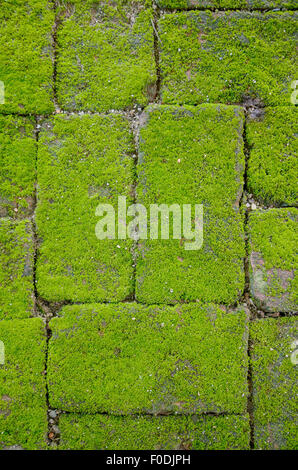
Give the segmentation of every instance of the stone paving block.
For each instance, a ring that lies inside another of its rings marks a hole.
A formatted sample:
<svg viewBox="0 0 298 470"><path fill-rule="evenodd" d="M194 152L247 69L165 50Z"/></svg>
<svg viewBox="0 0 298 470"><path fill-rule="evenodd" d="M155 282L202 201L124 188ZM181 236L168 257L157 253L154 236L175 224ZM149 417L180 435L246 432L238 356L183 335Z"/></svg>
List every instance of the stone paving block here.
<svg viewBox="0 0 298 470"><path fill-rule="evenodd" d="M36 153L36 144L34 136L34 129L33 120L15 116L0 116L0 144L1 148L0 157L0 217L11 217L18 218L32 214L34 204Z"/></svg>
<svg viewBox="0 0 298 470"><path fill-rule="evenodd" d="M248 144L251 148L248 166L248 191L252 193L258 200L268 205L298 205L297 180L298 170L297 147L297 135L298 129L297 124L298 110L294 107L279 107L277 108L268 108L263 112L265 113L261 120L248 120L246 136Z"/></svg>
<svg viewBox="0 0 298 470"><path fill-rule="evenodd" d="M297 449L298 445L297 434L297 414L298 410L297 403L297 355L298 339L297 316L288 318L268 319L254 322L251 325L252 351L251 355L254 411L254 431L255 449Z"/></svg>
<svg viewBox="0 0 298 470"><path fill-rule="evenodd" d="M244 251L243 215L239 209L243 185L244 160L242 134L243 128L243 113L239 107L206 104L196 107L187 107L159 106L149 108L143 118L143 126L140 133L137 198L146 207L149 214L150 204L179 204L181 209L183 204L198 204L203 204L203 243L201 249L187 249L183 229L180 239L149 239L149 229L147 240L139 240L136 273L136 299L144 303L173 303L185 300L199 300L230 304L236 301L244 290Z"/></svg>
<svg viewBox="0 0 298 470"><path fill-rule="evenodd" d="M267 312L284 312L297 311L298 304L297 293L297 279L296 275L297 263L297 250L298 240L297 231L298 209L290 208L292 209L273 209L266 211L257 211L251 214L249 218L250 248L250 266L251 294L257 306Z"/></svg>
<svg viewBox="0 0 298 470"><path fill-rule="evenodd" d="M230 450L249 449L249 422L247 416L220 416L216 417L178 416L148 417L150 416L127 417L100 415L85 415L68 414L60 416L59 425L61 436L59 449L98 450L204 450Z"/></svg>
<svg viewBox="0 0 298 470"><path fill-rule="evenodd" d="M0 220L0 319L22 318L31 316L33 312L33 307L34 303L33 298L34 294L33 275L34 249L33 244L32 227L30 221L26 220L17 222L10 219L2 218Z"/></svg>
<svg viewBox="0 0 298 470"><path fill-rule="evenodd" d="M189 304L172 307L166 306L147 306L131 303L119 304L76 305L64 307L59 317L51 320L52 335L49 347L48 380L50 406L66 411L94 413L99 412L125 415L140 412L158 414L173 412L180 414L199 414L205 412L245 413L247 397L247 343L248 329L246 312L241 308L234 312L212 305Z"/></svg>
<svg viewBox="0 0 298 470"><path fill-rule="evenodd" d="M134 181L133 140L127 120L115 114L103 117L86 115L69 117L60 115L45 123L40 133L38 155L38 201L36 213L37 228L40 241L38 251L37 276L37 286L39 294L47 300L56 301L67 300L83 302L98 301L120 301L130 295L133 289L133 261L131 252L132 240L105 239L100 241L96 236L95 229L100 219L95 213L97 206L104 203L115 205L118 201L118 195L127 196L127 202L132 200L132 186Z"/></svg>
<svg viewBox="0 0 298 470"><path fill-rule="evenodd" d="M54 110L53 99L53 59L52 30L55 18L52 0L6 0L1 2L0 21L0 80L4 85L4 103L0 102L0 113L36 113L40 114L49 113Z"/></svg>
<svg viewBox="0 0 298 470"><path fill-rule="evenodd" d="M143 105L154 99L156 76L154 56L152 13L151 9L146 8L139 1L103 0L97 4L92 0L83 2L77 1L67 2L61 11L62 19L62 25L57 34L58 48L57 79L57 88L58 100L63 109L70 110L80 110L103 111L130 107L137 103Z"/></svg>
<svg viewBox="0 0 298 470"><path fill-rule="evenodd" d="M0 341L4 344L5 356L0 363L0 449L18 448L29 449L37 449L44 448L47 428L46 387L44 374L46 342L44 325L41 319L33 319L0 321Z"/></svg>
<svg viewBox="0 0 298 470"><path fill-rule="evenodd" d="M297 0L155 0L155 2L160 8L173 9L192 9L196 8L201 9L207 8L230 9L246 9L250 10L259 9L281 9L285 10L290 9L297 9Z"/></svg>
<svg viewBox="0 0 298 470"><path fill-rule="evenodd" d="M290 85L296 77L296 50L297 12L272 12L263 14L258 12L220 12L214 13L208 12L193 11L173 14L164 14L159 21L160 51L160 63L162 78L161 94L163 103L176 104L196 104L205 102L238 103L244 103L248 97L269 106L284 105L292 105L290 100L293 90Z"/></svg>

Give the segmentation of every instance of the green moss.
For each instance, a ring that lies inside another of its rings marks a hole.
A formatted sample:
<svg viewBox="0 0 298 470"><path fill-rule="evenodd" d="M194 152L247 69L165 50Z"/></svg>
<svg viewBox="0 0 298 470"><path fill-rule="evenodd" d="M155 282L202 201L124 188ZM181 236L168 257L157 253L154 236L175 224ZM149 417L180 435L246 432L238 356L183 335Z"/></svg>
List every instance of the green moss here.
<svg viewBox="0 0 298 470"><path fill-rule="evenodd" d="M298 242L297 231L297 222L298 210L293 208L291 209L273 209L266 211L257 211L250 214L249 221L250 243L250 265L251 295L258 306L269 312L276 312L293 311L297 310L297 279L296 275L297 261L297 246Z"/></svg>
<svg viewBox="0 0 298 470"><path fill-rule="evenodd" d="M297 350L297 317L287 318L269 319L253 322L251 326L252 348L252 355L251 359L252 369L254 412L254 436L256 449L298 449L297 432L297 378L297 364L292 363L294 350Z"/></svg>
<svg viewBox="0 0 298 470"><path fill-rule="evenodd" d="M202 106L177 108L170 106L155 106L148 108L140 134L137 199L149 209L149 204L193 204L203 204L204 213L203 222L203 244L200 250L186 250L184 239L154 240L140 240L138 246L136 296L139 301L146 303L174 303L181 300L197 300L232 303L243 293L244 285L243 260L245 255L244 250L243 217L239 209L239 205L243 184L244 160L242 134L243 122L243 112L237 107L207 104Z"/></svg>
<svg viewBox="0 0 298 470"><path fill-rule="evenodd" d="M40 296L52 301L69 300L82 302L99 301L119 301L131 294L133 287L133 261L131 252L132 240L100 240L96 238L95 228L99 218L94 214L99 203L109 203L115 207L118 200L118 195L127 196L127 200L131 202L131 192L134 179L133 148L133 140L127 121L120 116L110 115L105 117L84 115L67 117L60 115L45 123L40 134L38 153L38 201L36 215L38 233L41 242L38 251L37 276L37 285Z"/></svg>
<svg viewBox="0 0 298 470"><path fill-rule="evenodd" d="M149 99L153 99L155 94L154 85L156 80L153 41L152 11L141 6L141 2L117 0L113 2L105 0L96 5L93 1L83 2L67 2L61 13L64 22L58 31L57 39L58 43L57 88L58 100L63 109L70 110L78 110L105 111L111 109L121 109L130 107L136 103L143 105L147 104Z"/></svg>
<svg viewBox="0 0 298 470"><path fill-rule="evenodd" d="M110 305L104 304L66 306L61 312L62 318L54 318L50 324L52 332L49 348L48 381L50 402L51 406L65 411L88 412L107 412L111 414L127 414L141 412L160 414L167 412L184 413L221 412L245 413L247 394L247 318L244 311L228 312L213 305L188 304L173 307L163 306L144 306L132 303Z"/></svg>
<svg viewBox="0 0 298 470"><path fill-rule="evenodd" d="M155 0L155 2L160 8L177 9L188 9L196 8L200 9L207 8L230 9L248 9L252 10L257 9L271 9L280 8L284 10L289 9L297 9L297 4L296 0L227 0Z"/></svg>
<svg viewBox="0 0 298 470"><path fill-rule="evenodd" d="M183 13L163 15L159 22L159 34L162 44L160 58L162 77L161 91L163 103L178 104L196 104L204 102L238 103L245 101L246 97L258 98L267 105L289 105L292 92L291 83L296 77L296 44L295 39L297 20L297 13L250 13L246 12L218 13L192 11Z"/></svg>
<svg viewBox="0 0 298 470"><path fill-rule="evenodd" d="M52 30L54 23L54 17L53 2L49 0L8 0L1 2L0 21L1 26L0 43L0 80L4 83L5 91L5 103L0 105L0 113L48 113L53 111L53 69Z"/></svg>
<svg viewBox="0 0 298 470"><path fill-rule="evenodd" d="M248 191L252 192L255 197L265 204L288 205L298 205L297 185L296 183L298 171L296 134L297 130L297 109L294 107L281 107L277 108L266 108L264 119L259 121L249 120L247 127L247 140L251 149L248 168Z"/></svg>
<svg viewBox="0 0 298 470"><path fill-rule="evenodd" d="M24 320L0 321L0 338L5 348L5 359L4 364L0 365L0 450L15 445L27 449L37 449L45 447L45 440L47 429L46 393L45 380L43 373L45 365L45 352L46 344L44 327L41 319L34 318Z"/></svg>
<svg viewBox="0 0 298 470"><path fill-rule="evenodd" d="M0 319L21 318L28 317L32 314L33 306L33 295L34 291L33 284L33 257L34 253L31 227L31 223L27 220L17 222L3 218L0 221Z"/></svg>
<svg viewBox="0 0 298 470"><path fill-rule="evenodd" d="M36 159L36 146L34 136L34 130L33 121L27 119L14 116L0 116L0 143L1 147L0 160L0 217L8 216L18 218L25 216L31 215L34 202L35 169Z"/></svg>
<svg viewBox="0 0 298 470"><path fill-rule="evenodd" d="M154 417L145 416L133 417L121 417L102 415L85 415L67 414L60 417L59 426L61 433L61 437L59 449L104 450L193 450L219 449L224 450L249 449L249 425L247 416L200 417L196 416Z"/></svg>

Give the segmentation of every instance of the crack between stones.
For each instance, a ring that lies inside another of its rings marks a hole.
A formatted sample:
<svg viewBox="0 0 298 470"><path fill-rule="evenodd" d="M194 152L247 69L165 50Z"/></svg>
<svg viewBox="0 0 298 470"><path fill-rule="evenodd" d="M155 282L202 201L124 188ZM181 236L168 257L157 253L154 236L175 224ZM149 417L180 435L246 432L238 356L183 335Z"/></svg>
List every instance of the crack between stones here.
<svg viewBox="0 0 298 470"><path fill-rule="evenodd" d="M35 123L34 134L36 143L35 166L35 175L34 194L33 198L34 202L33 207L33 211L31 216L32 232L34 254L33 255L33 286L34 292L33 297L34 301L33 310L33 316L42 318L45 324L45 329L46 343L45 352L44 369L43 373L45 382L45 393L47 413L48 431L46 442L50 444L49 435L51 431L51 427L49 421L49 394L47 381L48 351L49 340L51 336L51 331L49 327L49 323L50 315L43 310L39 297L37 289L36 278L37 255L38 249L38 238L36 225L35 218L35 213L37 205L37 171L38 151L38 147L40 127L39 123L41 118L35 115Z"/></svg>
<svg viewBox="0 0 298 470"><path fill-rule="evenodd" d="M92 304L94 302L79 302L67 301L53 302L43 299L38 293L37 300L37 307L38 311L37 316L44 318L48 315L52 318L58 316L64 306L71 305L80 305L87 306ZM131 294L130 297L119 301L105 301L99 300L96 302L105 305L130 304L134 303L146 306L155 305L169 307L174 307L184 305L199 305L197 301L182 301L174 303L166 303L162 302L146 303L141 302L133 298ZM266 312L259 309L252 303L252 299L249 297L249 307L250 313L252 313L250 320L253 321L260 319L287 317L298 316L298 312L278 312L278 314L270 312ZM220 306L225 308L227 311L234 310L248 301L246 297L243 297L234 303L229 305L221 303ZM202 301L202 305L208 303Z"/></svg>
<svg viewBox="0 0 298 470"><path fill-rule="evenodd" d="M129 111L134 108L128 108L126 109L118 109L120 110L111 109L102 112L96 111L87 110L81 111L78 110L74 111L70 111L59 109L58 114L68 116L80 116L84 115L108 117L112 114L126 116ZM7 116L11 115L19 117L25 117L44 118L42 119L50 118L56 115L58 111L53 111L55 112L42 114L34 113L16 113L12 112L7 114L3 113L2 116ZM297 208L298 206L292 205L281 205L277 204L268 206L260 204L260 201L258 201L261 208L267 209L276 208ZM190 106L195 108L202 105L206 103L202 103L187 105L188 104L181 105L177 103L170 104L164 103L164 106L175 106L177 107ZM245 108L245 105L237 102L228 104L224 103L208 103L209 104L223 104L226 106L237 106L241 108ZM160 99L154 98L156 99L150 102L152 104L154 103L161 104ZM272 108L278 108L281 106L277 105L275 106L269 106ZM290 104L288 107L290 108Z"/></svg>
<svg viewBox="0 0 298 470"><path fill-rule="evenodd" d="M209 7L197 6L199 7L174 8L176 9L162 8L161 10L162 14L170 14L192 12L200 12L223 13L232 13L236 12L241 13L259 13L263 14L268 13L274 13L278 12L285 13L289 13L294 12L298 10L297 8L290 9L276 8L265 8L267 7L251 8L252 9L247 8L243 9L239 8L225 8L227 9L213 7Z"/></svg>
<svg viewBox="0 0 298 470"><path fill-rule="evenodd" d="M201 412L197 414L193 413L180 413L178 414L174 412L163 412L159 413L147 412L132 413L126 414L112 414L109 412L101 412L97 411L93 412L67 411L59 409L60 416L63 415L91 416L116 416L124 418L127 417L131 418L146 417L152 418L157 417L161 418L165 416L176 417L181 416L194 417L199 419L201 417L214 417L237 416L242 417L243 413L236 413L226 411L218 412L207 411L205 412Z"/></svg>
<svg viewBox="0 0 298 470"><path fill-rule="evenodd" d="M45 320L46 338L46 342L45 363L45 374L46 390L46 394L47 416L48 427L47 438L47 442L48 446L51 446L53 442L53 437L54 439L55 435L52 428L52 424L50 422L50 413L51 411L49 399L48 375L48 361L49 347L49 343L52 333L52 332L49 326L49 320L48 316Z"/></svg>
<svg viewBox="0 0 298 470"><path fill-rule="evenodd" d="M38 252L38 240L37 229L35 219L35 213L37 205L37 170L38 152L38 148L40 125L39 125L41 118L35 116L35 129L34 131L36 143L35 170L34 200L33 208L33 212L31 217L33 240L34 253L33 258L33 278L34 300L34 317L40 317L44 321L45 327L46 345L45 350L44 371L43 371L45 383L45 391L47 414L48 431L46 441L49 446L52 443L49 437L52 432L52 426L49 420L49 412L51 411L49 403L49 393L47 380L48 368L48 356L49 342L51 335L51 330L49 326L49 321L52 316L51 311L48 309L44 308L44 302L40 298L37 290L36 277L36 272Z"/></svg>
<svg viewBox="0 0 298 470"><path fill-rule="evenodd" d="M161 90L161 77L160 62L160 58L159 41L161 44L161 40L159 36L158 29L158 21L160 17L160 10L157 5L153 5L153 18L152 22L154 42L154 53L156 72L156 88L154 100L155 103L161 103L160 88Z"/></svg>
<svg viewBox="0 0 298 470"><path fill-rule="evenodd" d="M252 343L250 333L250 323L255 317L255 313L252 308L252 302L250 298L250 287L249 264L249 243L248 222L250 209L245 206L246 197L248 192L248 167L250 155L250 147L247 138L247 121L248 111L244 108L243 140L244 148L244 153L245 159L243 191L241 198L240 205L245 210L244 215L244 225L245 247L244 267L245 281L244 293L243 297L249 311L248 334L247 354L248 360L247 382L248 384L247 413L249 417L250 437L250 450L254 450L254 420L253 397L253 385L251 363L251 353Z"/></svg>
<svg viewBox="0 0 298 470"><path fill-rule="evenodd" d="M252 346L252 340L250 334L250 325L249 325L248 348L247 347L248 363L248 372L247 376L248 388L247 411L249 417L250 435L250 450L254 450L255 446L254 439L254 416L253 393L253 389L252 366L251 362Z"/></svg>
<svg viewBox="0 0 298 470"><path fill-rule="evenodd" d="M37 164L38 152L39 130L39 120L36 116L35 119L34 133L36 149L35 158L35 168L34 166L35 173L35 177L33 199L33 208L31 218L32 231L33 247L33 315L38 316L37 298L36 275L37 253L37 235L35 219L35 214L37 203Z"/></svg>
<svg viewBox="0 0 298 470"><path fill-rule="evenodd" d="M57 37L58 29L61 23L61 20L58 15L58 3L56 0L52 0L52 5L54 12L55 16L54 23L52 29L52 37L53 59L53 77L52 75L53 81L53 100L56 113L59 109L59 108L57 96L57 66L58 58Z"/></svg>
<svg viewBox="0 0 298 470"><path fill-rule="evenodd" d="M140 125L140 117L143 111L141 107L136 106L134 109L127 113L127 118L129 121L134 143L134 152L132 156L134 164L134 178L132 186L132 203L135 204L137 203L137 188L138 180L137 176L138 156L139 127ZM123 302L132 302L136 301L136 268L137 250L138 242L134 241L132 246L133 270L133 274L132 293Z"/></svg>

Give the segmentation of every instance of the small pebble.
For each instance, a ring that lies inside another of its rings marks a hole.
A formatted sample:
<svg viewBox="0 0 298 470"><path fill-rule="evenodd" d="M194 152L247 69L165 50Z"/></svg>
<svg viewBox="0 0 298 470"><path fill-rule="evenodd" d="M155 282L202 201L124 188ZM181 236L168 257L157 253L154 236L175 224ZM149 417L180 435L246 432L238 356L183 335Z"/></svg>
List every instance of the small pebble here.
<svg viewBox="0 0 298 470"><path fill-rule="evenodd" d="M53 419L55 419L57 416L57 412L54 410L50 410L49 413L49 417Z"/></svg>
<svg viewBox="0 0 298 470"><path fill-rule="evenodd" d="M55 434L56 435L60 435L60 430L58 426L54 425L52 428L52 429Z"/></svg>

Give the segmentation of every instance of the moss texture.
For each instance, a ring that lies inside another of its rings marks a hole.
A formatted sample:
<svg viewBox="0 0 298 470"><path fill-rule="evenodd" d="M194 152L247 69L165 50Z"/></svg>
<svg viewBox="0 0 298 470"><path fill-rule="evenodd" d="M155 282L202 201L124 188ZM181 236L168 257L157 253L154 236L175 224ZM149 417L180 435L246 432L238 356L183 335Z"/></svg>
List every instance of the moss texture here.
<svg viewBox="0 0 298 470"><path fill-rule="evenodd" d="M32 313L33 309L33 296L34 292L33 281L33 260L34 254L31 223L27 220L17 222L3 218L0 221L0 320L5 319L29 317Z"/></svg>
<svg viewBox="0 0 298 470"><path fill-rule="evenodd" d="M92 0L84 2L77 1L67 2L60 9L62 24L58 31L57 39L58 43L57 88L58 100L63 109L70 110L80 110L103 111L130 107L137 103L145 106L155 95L155 84L156 78L154 56L152 17L151 9L145 8L140 1L118 0L111 2L107 0L102 1L97 4Z"/></svg>
<svg viewBox="0 0 298 470"><path fill-rule="evenodd" d="M0 116L0 144L1 148L0 157L0 217L10 216L8 217L18 218L31 215L33 207L34 201L35 167L36 163L36 143L34 137L34 129L33 120L14 116Z"/></svg>
<svg viewBox="0 0 298 470"><path fill-rule="evenodd" d="M50 325L52 332L49 348L48 383L51 406L65 411L88 412L107 412L111 414L129 414L139 412L158 414L169 412L181 413L224 412L245 413L247 394L247 317L242 308L232 313L213 305L188 304L175 307L147 306L127 303L114 305L65 306L61 312L62 317L51 320Z"/></svg>
<svg viewBox="0 0 298 470"><path fill-rule="evenodd" d="M37 275L37 287L41 296L51 301L68 300L83 302L100 301L123 301L133 290L133 263L130 240L100 240L96 238L95 228L99 218L94 214L99 203L109 203L115 206L118 201L118 195L127 196L128 203L131 199L131 192L134 179L133 148L133 139L127 122L124 118L114 115L104 117L87 115L69 117L61 115L44 124L40 134L38 154L38 200L36 216L40 244L38 252Z"/></svg>
<svg viewBox="0 0 298 470"><path fill-rule="evenodd" d="M5 351L5 362L0 367L0 449L16 446L26 449L39 449L45 447L45 439L47 431L46 391L44 374L46 341L44 325L41 319L31 319L8 321L0 321L0 340L4 343Z"/></svg>
<svg viewBox="0 0 298 470"><path fill-rule="evenodd" d="M248 121L247 130L247 140L248 144L251 148L248 166L248 191L252 193L260 201L268 205L298 205L297 180L298 169L297 150L297 124L298 110L294 107L280 107L276 108L266 108L264 118L260 120L252 120Z"/></svg>
<svg viewBox="0 0 298 470"><path fill-rule="evenodd" d="M297 373L297 317L287 318L269 319L253 322L251 326L252 348L252 356L251 360L252 366L253 393L254 409L254 436L256 448L263 449L298 449L297 430ZM296 351L296 366L292 361L294 351Z"/></svg>
<svg viewBox="0 0 298 470"><path fill-rule="evenodd" d="M81 415L70 414L62 415L59 421L59 425L61 432L60 449L101 450L186 450L226 450L249 449L249 425L247 416L200 417L196 416L154 417L145 416L133 417L121 417L102 415Z"/></svg>
<svg viewBox="0 0 298 470"><path fill-rule="evenodd" d="M173 303L183 300L200 300L231 304L240 296L244 288L243 259L245 255L244 250L243 217L239 209L239 205L243 184L244 160L242 134L243 126L243 112L237 107L209 104L196 107L153 106L148 109L143 117L143 126L140 133L138 172L137 199L149 209L150 204L193 204L203 204L204 213L203 224L203 247L198 250L185 250L185 239L153 240L140 240L138 244L136 291L137 300L146 303Z"/></svg>
<svg viewBox="0 0 298 470"><path fill-rule="evenodd" d="M6 0L1 2L0 21L1 28L0 41L0 80L4 83L5 91L5 103L0 105L0 113L37 113L41 114L52 112L54 108L53 101L53 68L52 31L54 23L54 15L53 2L49 0Z"/></svg>
<svg viewBox="0 0 298 470"><path fill-rule="evenodd" d="M250 248L250 266L251 294L254 300L259 307L268 312L282 312L297 311L298 300L297 297L297 279L296 275L297 263L297 247L298 241L297 230L298 210L293 208L291 209L273 209L266 211L257 211L251 214L249 220Z"/></svg>
<svg viewBox="0 0 298 470"><path fill-rule="evenodd" d="M289 105L292 92L291 83L296 78L296 43L297 13L250 13L246 12L218 13L192 11L162 16L159 22L159 34L162 44L160 58L162 78L161 92L163 103L176 104L196 104L204 102L238 103L244 102L247 97L257 98L267 105Z"/></svg>
<svg viewBox="0 0 298 470"><path fill-rule="evenodd" d="M207 8L230 9L247 9L251 10L258 9L281 9L285 10L290 9L297 9L297 4L296 0L154 0L157 5L161 8L174 9L191 9L195 8L202 9Z"/></svg>

